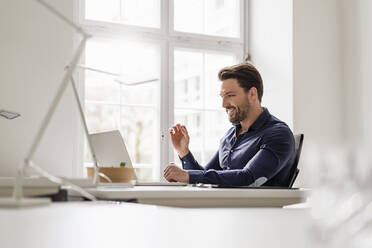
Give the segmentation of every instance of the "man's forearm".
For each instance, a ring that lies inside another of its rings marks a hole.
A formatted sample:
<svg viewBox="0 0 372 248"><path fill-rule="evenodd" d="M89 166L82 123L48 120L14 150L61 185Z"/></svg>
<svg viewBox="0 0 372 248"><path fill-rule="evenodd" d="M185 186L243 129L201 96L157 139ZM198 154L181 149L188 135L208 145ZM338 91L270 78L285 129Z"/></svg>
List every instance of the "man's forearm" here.
<svg viewBox="0 0 372 248"><path fill-rule="evenodd" d="M189 149L186 149L182 151L177 151L178 155L181 159L188 155L190 153Z"/></svg>
<svg viewBox="0 0 372 248"><path fill-rule="evenodd" d="M233 170L216 170L212 169L207 171L193 170L189 170L189 183L205 183L210 184L231 185L249 185L254 183L254 178L252 174L249 169Z"/></svg>
<svg viewBox="0 0 372 248"><path fill-rule="evenodd" d="M180 157L182 164L183 169L188 170L203 170L205 169L201 166L199 164L195 159L192 154L191 152L187 152L189 153L182 157Z"/></svg>

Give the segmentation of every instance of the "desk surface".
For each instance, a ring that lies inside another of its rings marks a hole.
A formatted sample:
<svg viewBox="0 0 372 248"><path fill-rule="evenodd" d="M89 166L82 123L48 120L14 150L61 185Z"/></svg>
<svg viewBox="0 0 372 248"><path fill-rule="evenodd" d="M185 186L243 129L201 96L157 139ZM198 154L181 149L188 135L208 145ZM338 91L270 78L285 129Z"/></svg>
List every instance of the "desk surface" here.
<svg viewBox="0 0 372 248"><path fill-rule="evenodd" d="M63 247L96 248L109 247L159 247L163 248L172 247L212 247L217 248L238 247L287 247L310 247L309 228L310 219L307 209L285 208L245 208L195 209L164 207L129 203L85 202L55 203L50 206L20 209L0 209L0 241L1 247L13 248L18 247L38 248Z"/></svg>
<svg viewBox="0 0 372 248"><path fill-rule="evenodd" d="M113 200L121 200L136 199L139 203L152 204L166 206L191 207L279 207L299 203L305 201L308 191L303 189L296 190L292 189L273 189L221 188L204 188L188 186L136 186L132 188L110 187L97 188L88 189L88 191L100 199Z"/></svg>

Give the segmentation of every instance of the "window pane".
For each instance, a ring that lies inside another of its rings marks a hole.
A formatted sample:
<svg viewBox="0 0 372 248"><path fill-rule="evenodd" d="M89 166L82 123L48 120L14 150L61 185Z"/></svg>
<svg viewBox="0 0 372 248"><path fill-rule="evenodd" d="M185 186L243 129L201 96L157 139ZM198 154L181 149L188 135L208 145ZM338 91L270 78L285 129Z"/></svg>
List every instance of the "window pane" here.
<svg viewBox="0 0 372 248"><path fill-rule="evenodd" d="M240 0L174 0L174 29L178 31L210 35L231 37L238 38L240 37Z"/></svg>
<svg viewBox="0 0 372 248"><path fill-rule="evenodd" d="M160 28L160 0L92 0L85 0L85 18L90 20L103 21L131 25L147 27Z"/></svg>
<svg viewBox="0 0 372 248"><path fill-rule="evenodd" d="M121 126L122 134L129 152L133 164L152 164L152 156L154 140L156 131L154 127L155 126L154 119L155 119L154 112L153 108L127 107L121 107Z"/></svg>
<svg viewBox="0 0 372 248"><path fill-rule="evenodd" d="M115 105L96 104L92 104L87 103L85 107L86 109L86 118L90 133L93 133L119 129L119 116L120 110L119 106Z"/></svg>
<svg viewBox="0 0 372 248"><path fill-rule="evenodd" d="M204 132L206 142L205 143L204 151L205 155L204 154L205 160L202 162L204 163L208 162L211 157L215 154L219 146L221 140L223 136L232 125L229 121L225 111L204 111L204 119L206 120L204 123Z"/></svg>
<svg viewBox="0 0 372 248"><path fill-rule="evenodd" d="M204 53L204 66L205 84L204 99L205 99L204 103L206 108L222 108L222 100L220 94L221 83L218 78L218 73L223 67L230 66L236 63L236 58L231 55L227 55L208 53Z"/></svg>
<svg viewBox="0 0 372 248"><path fill-rule="evenodd" d="M155 102L154 94L159 86L160 62L159 47L154 45L149 45L141 43L119 42L113 42L102 40L92 40L87 43L86 50L86 67L101 70L112 73L120 74L122 76L114 77L100 73L87 70L85 74L87 99L89 101L100 101L113 102L119 104L144 104L153 105ZM157 80L155 81L132 86L128 86L122 83L136 83L149 80Z"/></svg>
<svg viewBox="0 0 372 248"><path fill-rule="evenodd" d="M222 109L221 107L222 103L219 95L221 82L218 79L218 71L224 67L232 65L236 60L234 55L209 52L202 52L189 49L176 49L174 53L174 61L175 65L174 69L175 97L175 108L207 108Z"/></svg>
<svg viewBox="0 0 372 248"><path fill-rule="evenodd" d="M88 127L90 132L101 132L116 129L120 130L123 136L133 163L137 166L140 165L152 165L156 163L153 159L152 154L154 150L154 139L159 137L156 132L155 127L159 119L154 113L157 108L157 98L160 85L160 57L159 53L160 49L158 45L150 45L143 43L135 43L123 41L99 40L92 40L87 43L86 52L85 67L122 75L120 76L113 76L86 69L85 74L86 102L86 114L88 122ZM128 87L126 83L137 83ZM149 80L156 80L149 82L143 82Z"/></svg>
<svg viewBox="0 0 372 248"><path fill-rule="evenodd" d="M175 123L180 123L186 126L190 137L191 137L189 147L193 154L196 160L200 162L202 161L203 140L202 133L203 129L201 124L202 111L175 109ZM174 156L174 161L178 164L179 160L177 153L175 151Z"/></svg>
<svg viewBox="0 0 372 248"><path fill-rule="evenodd" d="M156 117L154 115L154 111L152 108L132 107L121 107L118 105L93 104L91 103L86 105L86 113L88 125L91 133L101 132L111 130L120 130L132 161L136 166L141 165L153 165L152 157L153 159L153 144L156 133L155 124ZM91 162L92 161L88 147L85 144L85 160Z"/></svg>
<svg viewBox="0 0 372 248"><path fill-rule="evenodd" d="M85 82L86 80L85 89L85 97L86 101L98 101L104 103L118 104L120 101L120 85L109 77L103 74L99 74L95 72L87 71L85 73Z"/></svg>
<svg viewBox="0 0 372 248"><path fill-rule="evenodd" d="M201 83L203 72L203 54L198 52L193 52L189 50L185 51L179 50L175 50L175 66L174 70L175 80L175 86L176 88L174 97L175 101L175 107L198 107L202 106L201 97Z"/></svg>
<svg viewBox="0 0 372 248"><path fill-rule="evenodd" d="M198 162L204 165L218 149L219 141L226 132L231 126L225 112L222 107L221 98L219 95L221 82L219 82L217 75L219 70L224 67L234 64L235 60L235 55L209 52L202 52L189 49L176 49L174 53L175 69L174 81L175 95L175 123L180 123L186 126L189 132L190 138L190 148ZM175 152L174 160L178 162L178 157Z"/></svg>
<svg viewBox="0 0 372 248"><path fill-rule="evenodd" d="M118 130L120 125L120 121L119 116L120 110L119 106L115 105L98 104L92 103L85 103L85 113L87 124L89 128L89 133L94 133L113 130ZM83 140L85 141L84 148L84 161L91 163L93 162L92 156L89 148L86 139Z"/></svg>

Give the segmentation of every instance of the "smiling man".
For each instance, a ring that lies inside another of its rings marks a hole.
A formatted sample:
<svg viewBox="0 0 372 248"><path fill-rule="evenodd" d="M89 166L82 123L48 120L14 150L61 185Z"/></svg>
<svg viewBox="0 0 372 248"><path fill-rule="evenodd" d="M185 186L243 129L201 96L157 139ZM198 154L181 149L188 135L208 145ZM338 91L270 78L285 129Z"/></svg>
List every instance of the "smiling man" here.
<svg viewBox="0 0 372 248"><path fill-rule="evenodd" d="M289 177L290 170L294 158L295 142L292 132L286 124L269 113L268 109L261 106L261 102L263 94L263 84L260 74L254 66L248 63L244 63L224 68L219 72L218 77L222 82L221 89L222 107L226 110L229 120L234 125L227 132L222 139L218 150L209 162L203 167L195 160L189 149L189 137L186 127L178 124L169 129L173 146L182 161L183 170L171 162L164 170L164 177L169 181L193 183L202 183L226 185L269 186L284 186Z"/></svg>

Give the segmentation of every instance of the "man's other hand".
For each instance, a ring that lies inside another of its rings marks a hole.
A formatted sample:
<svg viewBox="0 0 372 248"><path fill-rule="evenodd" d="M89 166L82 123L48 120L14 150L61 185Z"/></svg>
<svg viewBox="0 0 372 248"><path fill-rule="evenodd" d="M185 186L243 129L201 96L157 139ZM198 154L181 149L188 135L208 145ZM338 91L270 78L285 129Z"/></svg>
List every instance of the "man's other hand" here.
<svg viewBox="0 0 372 248"><path fill-rule="evenodd" d="M179 124L176 125L169 129L169 131L174 149L177 151L178 155L182 158L188 154L189 152L189 147L188 149L189 144L189 140L190 140L186 127Z"/></svg>
<svg viewBox="0 0 372 248"><path fill-rule="evenodd" d="M176 165L173 163L171 163L165 168L164 173L164 177L167 181L172 182L178 182L189 183L189 175L188 171L184 170L180 168Z"/></svg>

